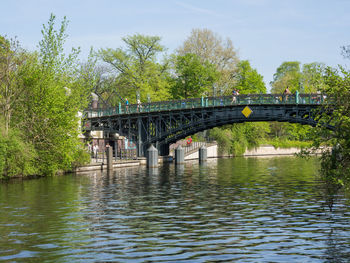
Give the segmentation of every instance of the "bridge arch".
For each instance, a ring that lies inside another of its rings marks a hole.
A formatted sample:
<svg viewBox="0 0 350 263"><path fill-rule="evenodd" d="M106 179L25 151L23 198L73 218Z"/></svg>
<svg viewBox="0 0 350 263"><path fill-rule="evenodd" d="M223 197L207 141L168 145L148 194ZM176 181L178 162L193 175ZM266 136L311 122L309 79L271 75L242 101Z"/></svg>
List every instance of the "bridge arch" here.
<svg viewBox="0 0 350 263"><path fill-rule="evenodd" d="M201 131L228 124L248 122L274 121L296 123L313 126L317 125L315 109L320 108L320 100L312 100L313 97L309 95L303 97L298 95L290 98L288 102L277 100L275 95L248 95L240 98L239 103L232 104L232 97L220 97L208 103L208 99L195 99L183 101L167 102L172 103L172 107L164 107L163 104L147 105L141 111L137 105L133 111L132 104L129 109L116 108L108 109L108 114L91 114L88 118L90 130L102 130L123 135L136 142L139 156L143 156L150 144L154 144L158 148L161 155L167 155L169 152L169 145L188 136ZM244 115L244 110L251 111L251 115ZM329 125L328 129L333 129Z"/></svg>
<svg viewBox="0 0 350 263"><path fill-rule="evenodd" d="M166 150L161 149L167 149L169 145L196 133L205 130L229 124L249 122L275 121L280 122L298 123L304 125L316 126L317 122L315 118L313 110L315 107L300 105L239 105L241 106L224 107L214 107L207 111L193 109L188 111L182 111L178 113L172 113L171 116L161 114L156 117L161 125L158 125L158 133L153 134L146 142L146 145L152 144L156 144L160 150L162 154L167 154ZM245 107L249 107L252 112L247 118L242 112ZM177 120L175 124L174 119ZM171 125L169 123L173 121Z"/></svg>

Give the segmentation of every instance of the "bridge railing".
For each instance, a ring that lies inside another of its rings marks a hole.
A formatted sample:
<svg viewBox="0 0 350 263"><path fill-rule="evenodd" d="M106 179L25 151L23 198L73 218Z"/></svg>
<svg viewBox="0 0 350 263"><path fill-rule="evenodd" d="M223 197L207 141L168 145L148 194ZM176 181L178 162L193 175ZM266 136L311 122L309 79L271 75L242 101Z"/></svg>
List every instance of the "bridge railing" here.
<svg viewBox="0 0 350 263"><path fill-rule="evenodd" d="M88 109L86 112L87 118L116 115L121 114L134 114L148 112L152 112L183 109L215 107L222 107L235 105L266 104L319 104L324 103L327 98L324 94L292 94L288 95L276 94L246 94L235 96L206 97L169 101L164 101L148 103L125 105L120 104L116 107L92 109Z"/></svg>

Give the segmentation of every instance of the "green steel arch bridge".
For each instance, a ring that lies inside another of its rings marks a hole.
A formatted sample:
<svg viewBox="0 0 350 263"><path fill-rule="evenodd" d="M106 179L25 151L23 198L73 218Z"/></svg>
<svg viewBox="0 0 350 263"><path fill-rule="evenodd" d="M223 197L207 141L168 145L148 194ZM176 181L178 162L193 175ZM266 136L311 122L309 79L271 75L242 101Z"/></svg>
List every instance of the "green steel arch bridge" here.
<svg viewBox="0 0 350 263"><path fill-rule="evenodd" d="M328 101L324 95L320 94L296 94L284 96L280 94L251 94L234 96L208 97L170 101L125 105L120 104L114 107L96 108L90 108L86 110L83 128L86 132L93 131L104 131L107 137L116 133L131 140L136 144L138 156L144 156L148 147L152 144L159 150L159 154L164 156L169 154L169 145L188 136L198 132L227 124L249 122L272 121L295 123L316 126L317 108ZM326 128L334 129L330 124Z"/></svg>

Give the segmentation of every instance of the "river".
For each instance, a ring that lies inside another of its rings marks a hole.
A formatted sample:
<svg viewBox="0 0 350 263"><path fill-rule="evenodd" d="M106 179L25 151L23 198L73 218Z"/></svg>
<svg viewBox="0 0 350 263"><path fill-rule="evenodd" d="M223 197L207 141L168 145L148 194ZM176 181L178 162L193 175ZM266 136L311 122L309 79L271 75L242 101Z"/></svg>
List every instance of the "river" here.
<svg viewBox="0 0 350 263"><path fill-rule="evenodd" d="M9 262L350 262L350 215L349 198L342 193L331 191L320 182L318 175L319 162L315 157L308 160L291 157L272 157L268 158L242 158L210 160L203 165L188 161L184 166L164 165L157 169L148 170L144 167L118 169L109 174L99 172L43 178L32 180L14 180L0 183L0 261Z"/></svg>

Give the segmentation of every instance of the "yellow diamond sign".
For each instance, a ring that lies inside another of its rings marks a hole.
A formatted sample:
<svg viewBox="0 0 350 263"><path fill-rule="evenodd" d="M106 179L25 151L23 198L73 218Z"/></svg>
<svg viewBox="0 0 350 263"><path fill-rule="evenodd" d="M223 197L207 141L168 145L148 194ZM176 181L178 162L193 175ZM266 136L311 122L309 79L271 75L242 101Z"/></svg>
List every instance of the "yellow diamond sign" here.
<svg viewBox="0 0 350 263"><path fill-rule="evenodd" d="M250 116L253 111L247 106L242 110L242 114L247 118Z"/></svg>

